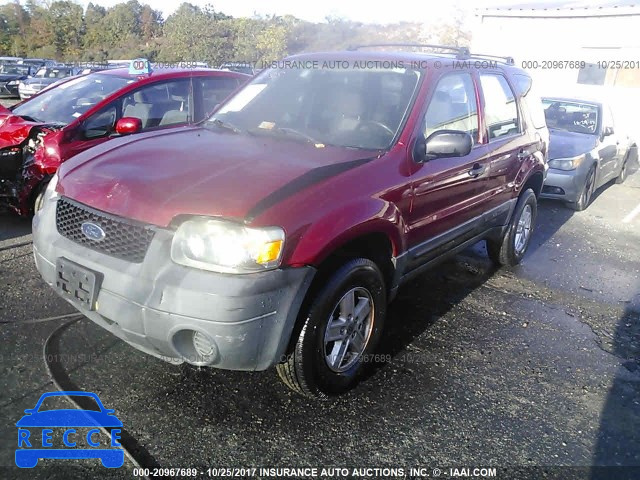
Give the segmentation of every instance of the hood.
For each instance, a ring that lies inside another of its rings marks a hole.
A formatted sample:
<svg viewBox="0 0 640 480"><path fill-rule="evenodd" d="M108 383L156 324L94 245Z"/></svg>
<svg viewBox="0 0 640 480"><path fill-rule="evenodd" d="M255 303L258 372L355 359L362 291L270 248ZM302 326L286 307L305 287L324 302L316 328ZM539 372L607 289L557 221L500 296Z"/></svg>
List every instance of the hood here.
<svg viewBox="0 0 640 480"><path fill-rule="evenodd" d="M599 139L597 135L586 134L570 132L562 130L550 130L549 159L568 158L574 157L591 151L598 145Z"/></svg>
<svg viewBox="0 0 640 480"><path fill-rule="evenodd" d="M121 421L116 417L103 412L84 410L71 410L61 409L34 413L23 416L15 425L19 427L93 427L97 426L114 427L122 427Z"/></svg>
<svg viewBox="0 0 640 480"><path fill-rule="evenodd" d="M34 126L42 125L43 124L28 121L6 109L0 111L0 148L4 148L21 144L29 135Z"/></svg>
<svg viewBox="0 0 640 480"><path fill-rule="evenodd" d="M27 77L25 76L27 75L15 74L0 74L0 83L3 83L8 82L14 80L19 80Z"/></svg>
<svg viewBox="0 0 640 480"><path fill-rule="evenodd" d="M361 164L363 160L377 156L379 152L327 146L317 149L313 144L254 135L232 133L222 130L197 127L182 127L142 134L106 142L65 162L59 172L58 192L80 202L109 213L161 226L168 226L175 216L185 214L245 218L252 208L269 196L271 206L307 187Z"/></svg>
<svg viewBox="0 0 640 480"><path fill-rule="evenodd" d="M38 88L36 87L41 87L49 85L57 81L61 80L61 78L50 78L34 77L24 79L23 83L28 86Z"/></svg>

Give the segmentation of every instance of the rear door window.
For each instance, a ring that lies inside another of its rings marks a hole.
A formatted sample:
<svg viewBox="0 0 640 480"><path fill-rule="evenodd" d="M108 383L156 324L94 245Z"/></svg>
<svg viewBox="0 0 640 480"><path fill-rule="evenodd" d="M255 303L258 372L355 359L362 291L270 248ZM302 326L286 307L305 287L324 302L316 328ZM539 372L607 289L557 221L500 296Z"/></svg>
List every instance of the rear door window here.
<svg viewBox="0 0 640 480"><path fill-rule="evenodd" d="M518 118L518 111L515 96L504 76L496 74L480 74L480 79L485 101L485 120L488 132L488 136L489 140L519 133L520 129Z"/></svg>

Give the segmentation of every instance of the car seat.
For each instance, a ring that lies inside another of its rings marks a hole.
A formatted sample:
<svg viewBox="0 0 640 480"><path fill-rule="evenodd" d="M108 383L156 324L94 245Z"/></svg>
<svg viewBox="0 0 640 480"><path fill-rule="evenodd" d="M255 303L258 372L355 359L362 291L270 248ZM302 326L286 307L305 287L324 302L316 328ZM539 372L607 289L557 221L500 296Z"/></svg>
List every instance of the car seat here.
<svg viewBox="0 0 640 480"><path fill-rule="evenodd" d="M149 127L150 115L152 104L146 102L142 90L134 93L132 97L134 103L128 103L124 108L123 113L123 117L132 117L140 119L142 128L144 129Z"/></svg>
<svg viewBox="0 0 640 480"><path fill-rule="evenodd" d="M168 92L170 100L163 105L164 109L162 116L158 124L161 126L188 122L190 118L189 111L189 82L172 82L167 85Z"/></svg>

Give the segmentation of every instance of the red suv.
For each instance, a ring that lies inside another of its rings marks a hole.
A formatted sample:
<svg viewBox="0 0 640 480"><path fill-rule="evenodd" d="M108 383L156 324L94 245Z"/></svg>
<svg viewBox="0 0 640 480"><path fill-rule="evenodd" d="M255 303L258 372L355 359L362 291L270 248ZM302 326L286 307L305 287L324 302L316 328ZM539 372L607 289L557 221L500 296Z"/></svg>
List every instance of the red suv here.
<svg viewBox="0 0 640 480"><path fill-rule="evenodd" d="M70 78L62 83L0 113L0 200L4 200L20 214L26 215L39 208L47 182L64 161L89 148L121 135L154 129L195 123L207 117L216 106L250 77L239 73L205 69L167 69L151 70L145 67L144 71L125 69L107 70Z"/></svg>
<svg viewBox="0 0 640 480"><path fill-rule="evenodd" d="M486 240L491 258L499 264L516 265L524 256L536 221L537 201L544 181L546 143L532 123L526 98L532 83L528 75L509 61L486 61L459 49L452 54L388 53L355 51L292 56L264 71L224 103L209 119L196 126L147 133L108 142L65 163L49 186L41 212L33 220L36 264L44 279L91 320L142 351L164 359L233 370L263 370L275 365L283 381L298 393L321 398L341 393L354 385L383 334L386 308L402 284L444 258L480 240Z"/></svg>

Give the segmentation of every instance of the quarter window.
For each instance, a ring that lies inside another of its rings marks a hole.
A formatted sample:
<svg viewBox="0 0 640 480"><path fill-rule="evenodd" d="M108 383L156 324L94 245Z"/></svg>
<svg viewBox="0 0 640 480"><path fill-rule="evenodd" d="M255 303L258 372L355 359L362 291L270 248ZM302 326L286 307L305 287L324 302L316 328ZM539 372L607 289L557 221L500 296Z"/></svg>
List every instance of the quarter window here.
<svg viewBox="0 0 640 480"><path fill-rule="evenodd" d="M469 74L450 74L439 80L426 113L424 130L425 138L437 130L457 130L469 133L476 143L478 139L478 120L476 96L472 78Z"/></svg>
<svg viewBox="0 0 640 480"><path fill-rule="evenodd" d="M518 111L514 94L506 80L502 75L490 74L481 74L480 78L485 100L485 119L487 127L489 140L513 134L519 133Z"/></svg>

